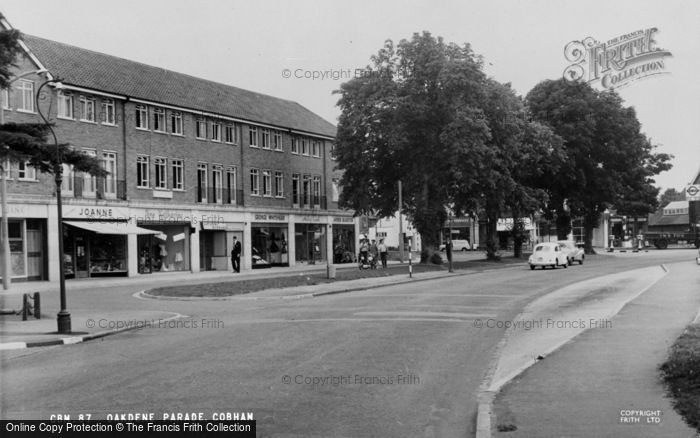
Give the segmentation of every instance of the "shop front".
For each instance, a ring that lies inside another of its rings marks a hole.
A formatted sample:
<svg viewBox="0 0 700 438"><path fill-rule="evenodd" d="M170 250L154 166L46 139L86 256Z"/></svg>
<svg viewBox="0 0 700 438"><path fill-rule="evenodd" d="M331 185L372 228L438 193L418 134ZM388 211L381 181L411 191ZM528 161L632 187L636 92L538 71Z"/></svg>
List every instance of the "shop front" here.
<svg viewBox="0 0 700 438"><path fill-rule="evenodd" d="M356 240L355 235L355 226L353 217L334 217L332 226L333 264L350 263L354 262L357 254L355 244Z"/></svg>
<svg viewBox="0 0 700 438"><path fill-rule="evenodd" d="M251 225L252 269L257 269L275 266L289 266L288 242L289 228L286 215L282 214L254 214L254 221Z"/></svg>
<svg viewBox="0 0 700 438"><path fill-rule="evenodd" d="M139 227L127 221L120 222L100 220L65 220L63 224L63 238L64 242L63 261L63 267L66 278L83 278L105 276L128 276L128 255L127 247L129 234L136 234L140 237L150 235L157 232Z"/></svg>
<svg viewBox="0 0 700 438"><path fill-rule="evenodd" d="M30 281L46 279L47 266L47 260L43 255L47 253L46 230L46 219L28 218L8 218L8 235L10 254L11 280L16 281ZM4 263L4 254L0 250L0 263Z"/></svg>
<svg viewBox="0 0 700 438"><path fill-rule="evenodd" d="M322 221L320 216L303 216L296 219L295 224L295 258L296 262L312 264L319 263L327 260L327 244L326 240L327 234L327 224Z"/></svg>
<svg viewBox="0 0 700 438"><path fill-rule="evenodd" d="M202 221L200 235L199 239L200 269L205 270L231 270L230 254L233 247L233 237L235 236L242 246L244 243L243 238L245 223L241 222L226 221L224 217L216 217L216 220L210 220Z"/></svg>
<svg viewBox="0 0 700 438"><path fill-rule="evenodd" d="M176 223L169 222L165 224L161 223L144 222L139 224L155 231L155 234L139 235L137 240L138 254L138 270L140 274L145 274L157 272L177 272L190 270L189 256L190 252L190 222Z"/></svg>

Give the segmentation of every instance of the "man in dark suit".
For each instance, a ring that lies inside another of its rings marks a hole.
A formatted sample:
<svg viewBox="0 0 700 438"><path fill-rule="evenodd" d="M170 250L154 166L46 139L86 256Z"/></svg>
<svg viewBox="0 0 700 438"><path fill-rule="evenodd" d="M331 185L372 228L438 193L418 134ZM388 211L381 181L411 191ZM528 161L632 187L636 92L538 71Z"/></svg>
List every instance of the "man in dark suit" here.
<svg viewBox="0 0 700 438"><path fill-rule="evenodd" d="M241 243L238 241L236 235L233 238L233 248L231 252L231 259L233 268L233 272L238 273L240 272L240 263L241 247Z"/></svg>

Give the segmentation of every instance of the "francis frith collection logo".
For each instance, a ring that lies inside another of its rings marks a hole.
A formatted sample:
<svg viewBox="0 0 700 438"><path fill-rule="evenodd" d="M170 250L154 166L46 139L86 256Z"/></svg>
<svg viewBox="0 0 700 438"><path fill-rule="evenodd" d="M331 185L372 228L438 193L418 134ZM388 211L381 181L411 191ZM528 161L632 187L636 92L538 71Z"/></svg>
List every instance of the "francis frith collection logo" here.
<svg viewBox="0 0 700 438"><path fill-rule="evenodd" d="M601 85L605 89L621 88L637 80L656 75L669 73L664 58L672 56L670 52L657 46L655 38L658 28L650 28L621 35L604 42L600 42L591 37L573 41L567 44L564 51L566 59L571 63L564 71L564 79L574 82L584 82Z"/></svg>

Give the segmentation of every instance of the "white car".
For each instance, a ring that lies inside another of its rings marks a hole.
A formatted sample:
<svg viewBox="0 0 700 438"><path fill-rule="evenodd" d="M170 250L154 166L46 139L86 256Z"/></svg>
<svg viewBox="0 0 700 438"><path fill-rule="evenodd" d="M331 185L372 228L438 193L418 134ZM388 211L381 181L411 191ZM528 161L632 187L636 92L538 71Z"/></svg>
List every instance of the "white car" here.
<svg viewBox="0 0 700 438"><path fill-rule="evenodd" d="M563 251L567 254L568 264L571 265L574 261L578 261L579 265L583 264L585 257L585 251L577 246L571 241L561 241L557 241Z"/></svg>
<svg viewBox="0 0 700 438"><path fill-rule="evenodd" d="M546 266L550 266L555 269L559 266L563 266L565 269L568 265L568 260L567 253L564 251L559 243L551 242L544 242L536 245L533 253L529 258L528 262L531 270L534 270L536 266L541 266L544 270Z"/></svg>
<svg viewBox="0 0 700 438"><path fill-rule="evenodd" d="M453 251L466 251L472 249L468 240L456 239L451 241L453 245L452 248ZM445 244L441 244L439 248L440 251L444 251L446 250L446 246Z"/></svg>

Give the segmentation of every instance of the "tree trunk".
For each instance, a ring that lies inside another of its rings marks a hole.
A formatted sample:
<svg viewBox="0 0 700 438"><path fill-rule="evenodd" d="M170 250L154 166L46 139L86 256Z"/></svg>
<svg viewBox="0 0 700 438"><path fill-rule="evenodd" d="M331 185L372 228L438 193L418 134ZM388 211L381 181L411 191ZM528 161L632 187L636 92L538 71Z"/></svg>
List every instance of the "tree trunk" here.
<svg viewBox="0 0 700 438"><path fill-rule="evenodd" d="M559 240L567 240L568 236L572 229L571 218L569 214L565 212L557 212L556 222L557 238Z"/></svg>
<svg viewBox="0 0 700 438"><path fill-rule="evenodd" d="M486 225L486 240L487 260L494 261L500 261L500 255L497 254L498 250L498 246L497 223L499 215L497 211L487 211L487 217L488 221Z"/></svg>

